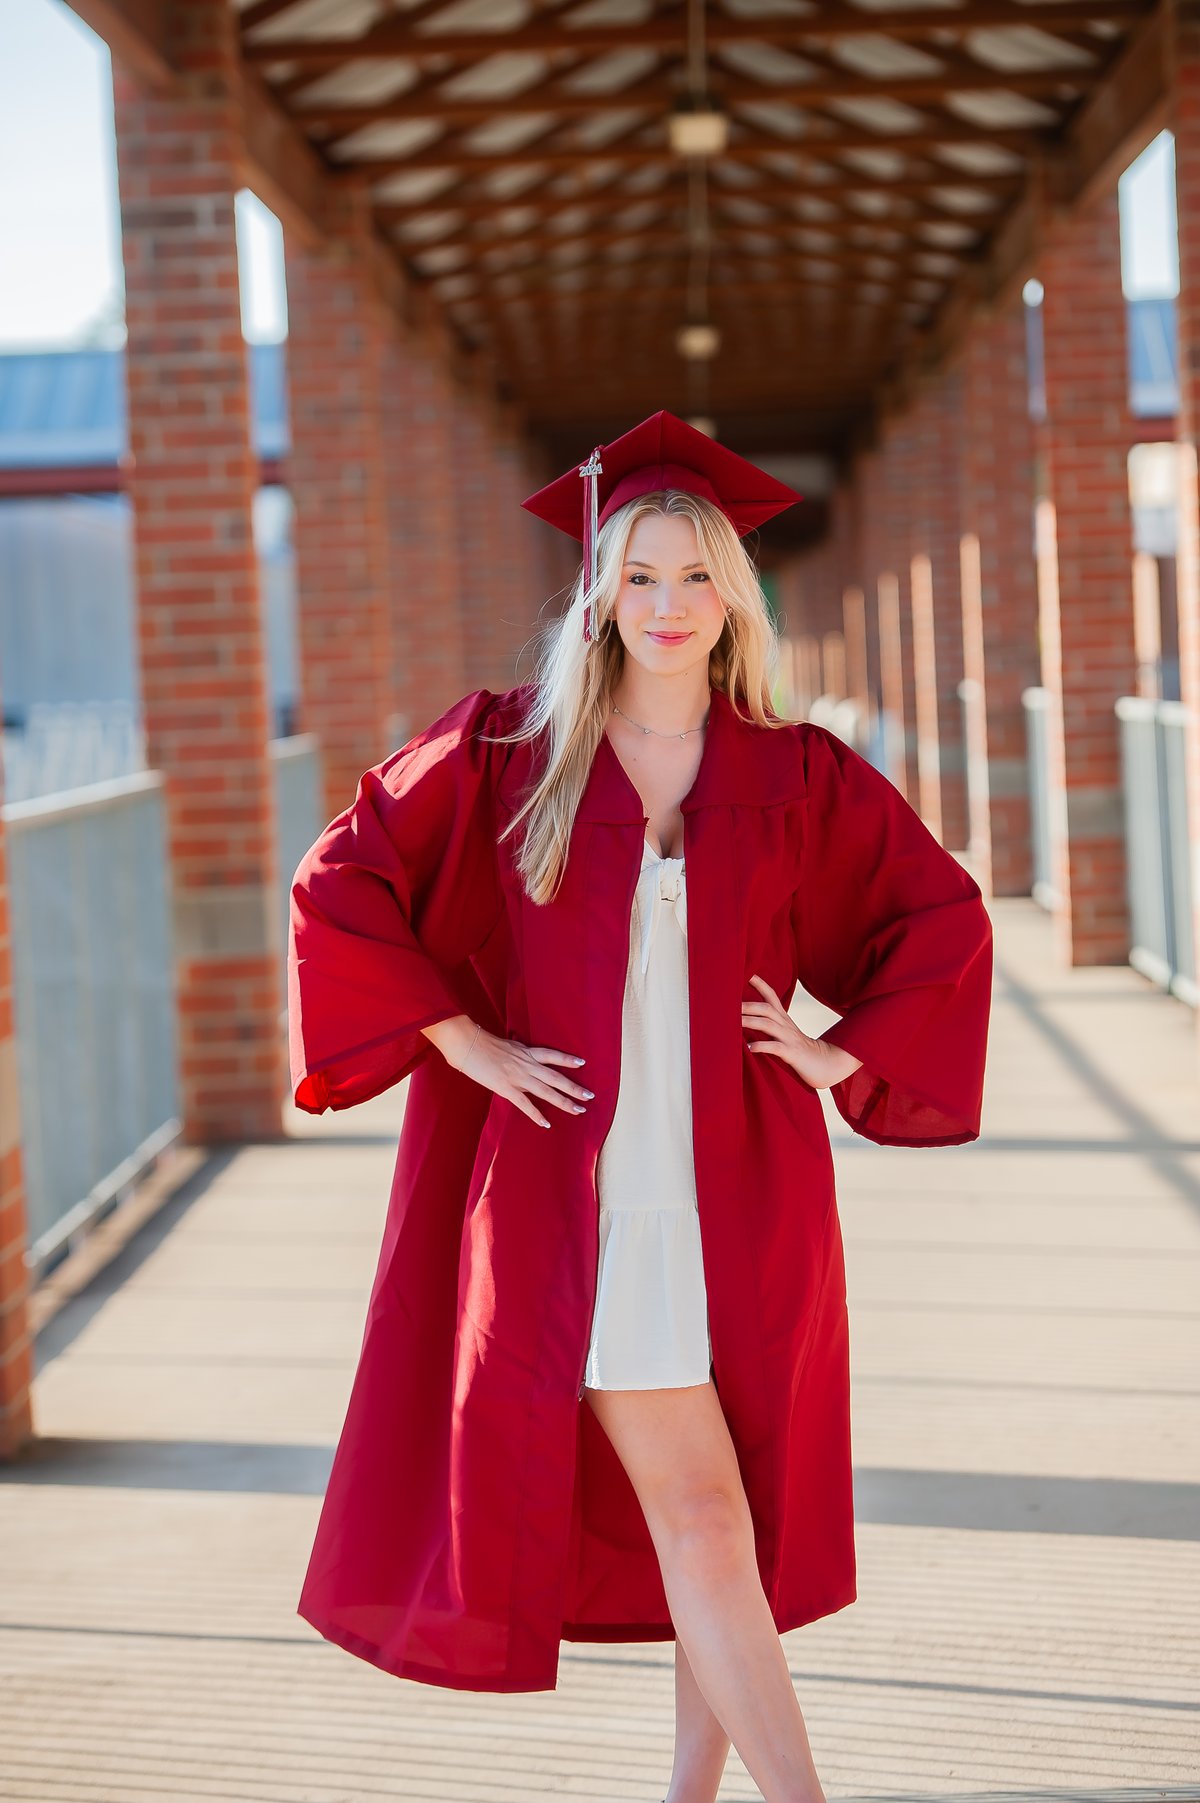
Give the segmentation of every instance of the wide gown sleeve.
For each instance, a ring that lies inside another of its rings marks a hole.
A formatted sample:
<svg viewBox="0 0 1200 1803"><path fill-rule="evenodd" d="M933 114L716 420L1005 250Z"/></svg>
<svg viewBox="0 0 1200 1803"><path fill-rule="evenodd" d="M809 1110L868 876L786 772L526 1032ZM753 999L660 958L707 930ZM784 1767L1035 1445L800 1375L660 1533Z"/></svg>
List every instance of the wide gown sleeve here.
<svg viewBox="0 0 1200 1803"><path fill-rule="evenodd" d="M493 693L481 688L461 698L419 735L361 776L353 803L329 823L296 868L291 889L288 958L288 1022L292 1091L297 1106L311 1113L351 1107L395 1084L435 1050L420 1028L465 1011L453 975L488 938L502 910L493 823L492 778L505 748L480 741L479 731L496 732Z"/></svg>
<svg viewBox="0 0 1200 1803"><path fill-rule="evenodd" d="M863 1060L858 1070L830 1088L838 1112L855 1131L882 1144L926 1146L963 1143L978 1138L992 981L992 929L979 886L954 856L942 847L892 782L831 730L804 722L807 802L803 874L792 907L799 979L807 992L843 1017L820 1036Z"/></svg>

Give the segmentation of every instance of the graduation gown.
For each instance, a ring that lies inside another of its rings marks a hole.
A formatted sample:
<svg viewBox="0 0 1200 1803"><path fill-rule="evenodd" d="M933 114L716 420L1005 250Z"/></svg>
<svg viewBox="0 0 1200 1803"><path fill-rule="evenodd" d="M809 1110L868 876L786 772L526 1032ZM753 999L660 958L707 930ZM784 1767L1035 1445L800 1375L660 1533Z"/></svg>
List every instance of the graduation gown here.
<svg viewBox="0 0 1200 1803"><path fill-rule="evenodd" d="M562 888L548 905L528 900L497 832L517 809L537 748L488 744L479 735L515 724L529 687L474 691L361 778L353 803L326 827L293 876L289 954L289 1036L294 1101L310 1112L348 1108L409 1077L389 1208L352 1390L297 1610L329 1640L397 1676L479 1692L555 1689L560 1641L621 1642L674 1638L655 1550L633 1487L581 1391L599 1255L596 1157L615 1111L631 909L648 816L607 735L601 741L576 815ZM780 1632L841 1609L856 1598L845 1275L830 1144L820 1096L774 1053L751 1053L740 1010L759 972L787 1005L797 984L843 1017L823 1035L863 1060L831 1093L840 1115L858 1134L887 1145L946 1146L978 1137L991 982L991 927L978 886L883 775L829 730L804 721L769 730L741 719L724 692L715 689L698 773L682 805L689 892L688 958L694 1161L716 1385L750 1504L761 1581ZM571 1073L596 1093L579 1116L541 1103L551 1129L449 1065L419 1029L463 1010L495 1033L586 1057Z"/></svg>

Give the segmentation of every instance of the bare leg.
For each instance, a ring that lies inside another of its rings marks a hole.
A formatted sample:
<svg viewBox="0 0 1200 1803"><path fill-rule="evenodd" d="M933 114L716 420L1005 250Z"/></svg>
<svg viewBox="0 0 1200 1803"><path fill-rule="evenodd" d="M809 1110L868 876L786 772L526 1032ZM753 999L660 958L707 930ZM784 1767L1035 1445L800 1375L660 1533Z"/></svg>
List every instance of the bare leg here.
<svg viewBox="0 0 1200 1803"><path fill-rule="evenodd" d="M670 1785L665 1803L715 1803L731 1745L729 1737L713 1713L697 1683L682 1642L677 1639L675 1661L675 1699L676 1721L674 1761Z"/></svg>
<svg viewBox="0 0 1200 1803"><path fill-rule="evenodd" d="M700 1691L768 1803L826 1803L812 1758L804 1721L757 1568L750 1513L733 1445L713 1382L673 1390L584 1390L584 1395L613 1446L638 1496L657 1552L671 1618ZM709 1803L715 1793L675 1791L670 1803Z"/></svg>

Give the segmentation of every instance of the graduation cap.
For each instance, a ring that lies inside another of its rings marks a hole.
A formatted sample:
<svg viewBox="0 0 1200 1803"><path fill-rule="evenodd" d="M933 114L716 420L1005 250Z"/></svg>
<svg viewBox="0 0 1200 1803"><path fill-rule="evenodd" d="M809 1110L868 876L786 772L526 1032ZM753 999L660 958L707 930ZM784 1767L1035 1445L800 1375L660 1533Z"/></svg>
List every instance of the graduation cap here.
<svg viewBox="0 0 1200 1803"><path fill-rule="evenodd" d="M522 501L522 507L584 543L584 639L591 640L592 591L596 570L596 543L600 525L619 507L639 495L671 489L695 493L715 504L730 519L740 537L802 498L801 494L668 411L660 410L609 444L596 446L587 460Z"/></svg>

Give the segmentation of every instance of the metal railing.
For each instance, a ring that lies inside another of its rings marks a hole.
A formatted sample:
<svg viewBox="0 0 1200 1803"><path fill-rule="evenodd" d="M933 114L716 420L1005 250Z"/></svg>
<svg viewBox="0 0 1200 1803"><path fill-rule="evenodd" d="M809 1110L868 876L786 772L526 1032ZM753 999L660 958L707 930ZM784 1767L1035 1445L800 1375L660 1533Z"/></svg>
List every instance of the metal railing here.
<svg viewBox="0 0 1200 1803"><path fill-rule="evenodd" d="M80 1230L104 1213L179 1132L175 1007L162 776L143 772L5 806L20 1114L32 1267L37 1273L53 1262Z"/></svg>
<svg viewBox="0 0 1200 1803"><path fill-rule="evenodd" d="M319 742L315 734L307 733L273 740L269 745L274 781L274 808L277 833L280 943L286 952L291 883L300 860L313 844L325 822L322 812L321 777Z"/></svg>
<svg viewBox="0 0 1200 1803"><path fill-rule="evenodd" d="M1021 698L1025 712L1033 879L1032 897L1040 906L1052 911L1060 900L1055 879L1053 844L1057 813L1063 810L1066 799L1052 789L1049 767L1049 691L1039 685L1023 689Z"/></svg>
<svg viewBox="0 0 1200 1803"><path fill-rule="evenodd" d="M5 805L20 1116L30 1245L27 1257L35 1277L47 1271L82 1233L115 1206L180 1134L176 1012L163 776L157 772L141 772ZM300 735L270 743L280 869L276 904L286 946L287 909L293 872L320 830L319 749L314 735Z"/></svg>
<svg viewBox="0 0 1200 1803"><path fill-rule="evenodd" d="M1186 782L1185 745L1186 708L1181 702L1122 696L1116 704L1121 746L1127 856L1127 888L1131 921L1130 963L1149 979L1194 1007L1200 1005L1195 955Z"/></svg>

